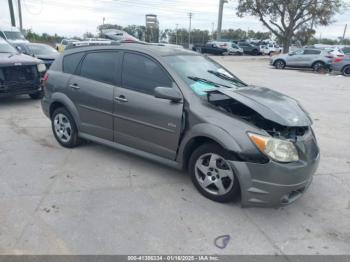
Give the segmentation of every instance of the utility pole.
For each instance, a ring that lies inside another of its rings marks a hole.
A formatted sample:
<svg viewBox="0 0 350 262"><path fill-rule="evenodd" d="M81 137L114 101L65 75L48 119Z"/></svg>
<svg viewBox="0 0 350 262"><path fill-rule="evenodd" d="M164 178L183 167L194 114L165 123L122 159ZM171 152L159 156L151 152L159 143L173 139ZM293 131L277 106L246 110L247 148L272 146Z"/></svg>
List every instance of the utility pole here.
<svg viewBox="0 0 350 262"><path fill-rule="evenodd" d="M212 22L212 30L211 34L212 38L211 36L212 40L214 40L214 28L215 24L216 23Z"/></svg>
<svg viewBox="0 0 350 262"><path fill-rule="evenodd" d="M189 20L189 40L188 38L189 47L190 49L191 39L191 23L193 15L193 14L191 11L189 14L188 12Z"/></svg>
<svg viewBox="0 0 350 262"><path fill-rule="evenodd" d="M220 41L221 39L222 22L223 12L224 3L227 3L227 0L218 0L220 1L219 4L219 12L218 17L217 34L217 40Z"/></svg>
<svg viewBox="0 0 350 262"><path fill-rule="evenodd" d="M176 46L178 43L178 24L176 24Z"/></svg>
<svg viewBox="0 0 350 262"><path fill-rule="evenodd" d="M22 16L21 1L22 0L18 0L18 12L19 18L20 30L22 33L23 29Z"/></svg>
<svg viewBox="0 0 350 262"><path fill-rule="evenodd" d="M346 23L344 30L342 40L344 44L345 42L345 37L347 28L347 24Z"/></svg>
<svg viewBox="0 0 350 262"><path fill-rule="evenodd" d="M9 9L10 13L11 21L11 25L15 27L16 25L14 13L12 0L8 0Z"/></svg>

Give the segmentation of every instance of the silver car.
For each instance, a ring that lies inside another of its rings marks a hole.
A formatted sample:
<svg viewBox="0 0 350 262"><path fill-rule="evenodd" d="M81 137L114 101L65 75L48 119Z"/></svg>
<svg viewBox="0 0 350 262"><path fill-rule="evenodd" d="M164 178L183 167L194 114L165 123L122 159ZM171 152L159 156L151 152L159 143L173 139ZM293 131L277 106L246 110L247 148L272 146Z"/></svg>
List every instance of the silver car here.
<svg viewBox="0 0 350 262"><path fill-rule="evenodd" d="M311 127L312 120L296 100L270 89L248 85L220 65L208 58L197 53L183 49L135 43L110 46L81 47L68 50L57 58L44 78L44 95L42 106L44 113L51 119L53 134L62 146L70 148L78 146L85 139L137 154L188 171L196 188L206 197L215 201L224 202L231 201L240 194L242 206L278 206L292 203L304 193L312 181L312 176L319 164L319 150L314 133Z"/></svg>
<svg viewBox="0 0 350 262"><path fill-rule="evenodd" d="M332 64L331 68L334 74L341 74L345 76L350 77L350 56L347 56L343 57L338 57L334 58Z"/></svg>
<svg viewBox="0 0 350 262"><path fill-rule="evenodd" d="M270 59L270 64L278 69L282 69L286 67L303 68L311 68L316 71L318 71L323 68L329 69L332 59L332 55L328 51L317 49L305 48L307 49L299 49L293 52L286 54L282 54L274 56Z"/></svg>

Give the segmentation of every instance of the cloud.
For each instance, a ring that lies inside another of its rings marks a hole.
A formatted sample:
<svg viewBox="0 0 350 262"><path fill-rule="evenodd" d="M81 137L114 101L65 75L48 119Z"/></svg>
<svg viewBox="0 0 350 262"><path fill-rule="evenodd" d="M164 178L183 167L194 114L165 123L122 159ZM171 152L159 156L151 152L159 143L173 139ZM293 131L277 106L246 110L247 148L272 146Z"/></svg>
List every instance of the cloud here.
<svg viewBox="0 0 350 262"><path fill-rule="evenodd" d="M25 28L31 28L36 32L43 33L58 34L68 36L81 35L87 31L95 33L98 25L102 23L103 16L106 18L105 22L119 24L123 26L130 24L134 24L145 25L145 14L150 13L158 14L161 29L168 28L175 28L177 23L180 28L188 28L189 24L188 12L193 12L192 28L196 28L212 30L213 22L215 27L217 26L218 0L105 0L22 0L23 23ZM248 17L240 18L236 16L235 11L236 2L233 1L225 5L223 20L223 28L240 28L245 30L250 29L254 30L269 31L254 17ZM322 37L336 37L341 35L346 22L350 25L350 10L336 17L337 22L326 28L319 28L317 33L322 33ZM0 1L0 24L10 25L10 21L7 1ZM17 1L13 1L16 9L17 7Z"/></svg>

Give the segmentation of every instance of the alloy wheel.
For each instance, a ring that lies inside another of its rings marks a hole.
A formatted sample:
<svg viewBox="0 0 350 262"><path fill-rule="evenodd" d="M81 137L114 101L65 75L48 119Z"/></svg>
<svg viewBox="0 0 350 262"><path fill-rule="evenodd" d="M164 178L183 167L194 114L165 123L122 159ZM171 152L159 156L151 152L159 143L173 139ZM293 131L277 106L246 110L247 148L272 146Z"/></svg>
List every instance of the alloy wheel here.
<svg viewBox="0 0 350 262"><path fill-rule="evenodd" d="M207 192L214 195L223 195L229 192L232 188L235 182L234 177L234 173L231 167L224 158L216 154L212 153L206 153L198 158L195 164L195 175L198 182L201 187Z"/></svg>
<svg viewBox="0 0 350 262"><path fill-rule="evenodd" d="M54 121L54 129L57 136L62 142L66 143L70 141L72 134L72 127L68 117L61 113L59 113L55 116Z"/></svg>

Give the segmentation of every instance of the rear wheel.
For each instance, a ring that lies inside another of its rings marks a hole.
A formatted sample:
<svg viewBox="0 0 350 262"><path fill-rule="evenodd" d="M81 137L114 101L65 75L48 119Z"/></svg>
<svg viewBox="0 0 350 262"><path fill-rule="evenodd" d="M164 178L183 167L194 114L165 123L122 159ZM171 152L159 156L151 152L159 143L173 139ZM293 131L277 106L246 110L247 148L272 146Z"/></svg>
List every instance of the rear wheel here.
<svg viewBox="0 0 350 262"><path fill-rule="evenodd" d="M217 202L228 202L234 199L239 194L239 183L231 166L225 158L224 150L219 145L212 143L206 143L197 148L193 153L190 159L189 166L189 171L193 183L199 192L206 197Z"/></svg>
<svg viewBox="0 0 350 262"><path fill-rule="evenodd" d="M274 62L276 63L274 64L276 69L284 69L286 65L286 63L282 60L278 60Z"/></svg>
<svg viewBox="0 0 350 262"><path fill-rule="evenodd" d="M81 142L81 141L78 136L78 130L75 123L73 118L69 112L64 108L62 107L55 110L52 116L52 129L55 137L58 142L63 146L68 148L72 148L78 146Z"/></svg>
<svg viewBox="0 0 350 262"><path fill-rule="evenodd" d="M257 49L255 49L252 51L252 55L256 56L257 54L258 56L258 52L259 53Z"/></svg>
<svg viewBox="0 0 350 262"><path fill-rule="evenodd" d="M347 77L350 77L350 65L346 66L345 66L342 71L343 75Z"/></svg>
<svg viewBox="0 0 350 262"><path fill-rule="evenodd" d="M323 62L319 61L317 62L315 62L312 67L315 72L319 72L323 69L325 69L325 64Z"/></svg>

